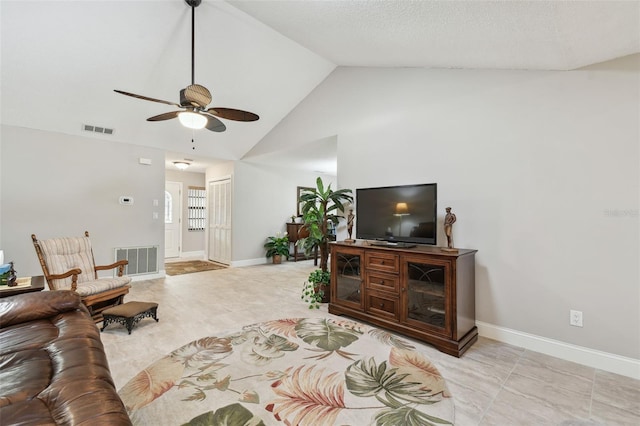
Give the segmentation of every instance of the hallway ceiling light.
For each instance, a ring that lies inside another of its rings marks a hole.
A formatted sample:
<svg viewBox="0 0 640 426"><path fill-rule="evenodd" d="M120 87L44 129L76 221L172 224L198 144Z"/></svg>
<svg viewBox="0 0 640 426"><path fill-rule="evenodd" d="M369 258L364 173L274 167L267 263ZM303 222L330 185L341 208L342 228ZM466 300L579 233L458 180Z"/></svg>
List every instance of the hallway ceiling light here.
<svg viewBox="0 0 640 426"><path fill-rule="evenodd" d="M174 161L173 163L177 169L183 170L187 169L190 165L190 163L182 161Z"/></svg>

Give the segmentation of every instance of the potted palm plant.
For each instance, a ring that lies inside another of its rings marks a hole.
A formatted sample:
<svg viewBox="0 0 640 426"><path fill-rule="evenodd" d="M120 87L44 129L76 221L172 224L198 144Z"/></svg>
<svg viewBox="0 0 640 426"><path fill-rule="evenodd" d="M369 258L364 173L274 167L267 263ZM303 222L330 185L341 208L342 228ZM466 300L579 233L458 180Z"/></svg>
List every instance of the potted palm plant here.
<svg viewBox="0 0 640 426"><path fill-rule="evenodd" d="M267 238L267 242L263 245L266 250L266 256L267 258L271 257L274 264L281 264L282 255L288 259L290 254L289 249L289 239L286 233L282 236L278 232L275 236L271 236Z"/></svg>
<svg viewBox="0 0 640 426"><path fill-rule="evenodd" d="M340 218L337 212L344 212L344 205L353 201L352 191L348 189L333 190L330 183L326 188L322 180L319 176L316 181L316 188L304 190L300 196L304 227L309 233L308 237L299 240L298 245L302 247L308 257L317 246L320 253L320 268L318 273L326 276L326 284L329 283L328 263L329 249L329 243L332 239L334 230L337 226ZM329 291L328 284L323 291L324 295L323 301L328 301ZM314 282L311 275L307 283Z"/></svg>

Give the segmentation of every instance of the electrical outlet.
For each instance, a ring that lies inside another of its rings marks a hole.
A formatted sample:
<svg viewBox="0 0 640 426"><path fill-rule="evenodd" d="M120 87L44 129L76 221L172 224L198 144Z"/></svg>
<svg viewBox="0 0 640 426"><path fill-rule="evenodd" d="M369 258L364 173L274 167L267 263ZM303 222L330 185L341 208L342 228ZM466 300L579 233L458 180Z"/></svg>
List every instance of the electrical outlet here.
<svg viewBox="0 0 640 426"><path fill-rule="evenodd" d="M579 327L583 327L583 315L582 311L572 310L570 310L570 325L573 326Z"/></svg>

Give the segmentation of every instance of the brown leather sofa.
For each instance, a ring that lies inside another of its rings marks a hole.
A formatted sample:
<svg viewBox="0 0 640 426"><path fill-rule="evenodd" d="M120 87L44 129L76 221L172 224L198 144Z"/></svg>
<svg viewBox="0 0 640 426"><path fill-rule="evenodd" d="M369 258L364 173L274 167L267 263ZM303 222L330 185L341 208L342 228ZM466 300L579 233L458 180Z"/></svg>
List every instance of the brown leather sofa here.
<svg viewBox="0 0 640 426"><path fill-rule="evenodd" d="M63 290L24 294L0 299L0 424L8 425L132 425L127 412L115 389L98 329L78 295L71 291Z"/></svg>

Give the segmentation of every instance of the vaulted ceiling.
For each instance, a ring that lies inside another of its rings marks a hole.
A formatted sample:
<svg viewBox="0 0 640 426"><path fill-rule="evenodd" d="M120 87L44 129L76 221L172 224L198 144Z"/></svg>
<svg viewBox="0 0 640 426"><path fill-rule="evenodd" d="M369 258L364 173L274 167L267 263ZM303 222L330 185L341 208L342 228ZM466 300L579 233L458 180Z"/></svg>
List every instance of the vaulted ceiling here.
<svg viewBox="0 0 640 426"><path fill-rule="evenodd" d="M226 121L226 133L186 130L175 120L154 123L145 121L148 117L170 111L175 107L118 95L112 90L117 89L178 103L180 90L191 81L191 10L183 0L159 1L54 1L0 1L1 44L1 123L5 124L155 147L169 152L168 159L190 157L199 162L241 159L337 66L568 70L640 52L640 3L636 1L290 1L204 1L196 10L195 49L195 82L206 86L213 94L212 106L237 108L259 113L260 121L249 123ZM115 129L112 135L84 132L83 124Z"/></svg>

